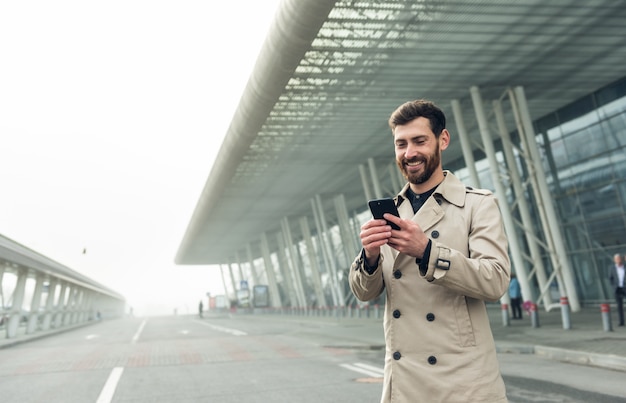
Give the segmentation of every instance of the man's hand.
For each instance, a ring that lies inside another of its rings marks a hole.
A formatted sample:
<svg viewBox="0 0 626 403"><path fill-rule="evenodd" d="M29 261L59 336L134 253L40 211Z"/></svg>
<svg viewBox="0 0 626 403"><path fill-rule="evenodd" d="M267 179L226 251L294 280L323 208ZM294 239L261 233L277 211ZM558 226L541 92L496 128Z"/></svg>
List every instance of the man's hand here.
<svg viewBox="0 0 626 403"><path fill-rule="evenodd" d="M391 236L391 227L384 219L372 219L364 224L361 228L360 237L365 254L368 266L374 267L377 263L380 253L380 247L385 244L387 244L389 239Z"/></svg>
<svg viewBox="0 0 626 403"><path fill-rule="evenodd" d="M411 220L402 219L391 214L385 214L384 217L387 220L396 224L400 227L400 230L390 230L391 234L389 238L386 239L386 243L393 248L400 252L416 258L422 258L424 252L429 240L419 225Z"/></svg>

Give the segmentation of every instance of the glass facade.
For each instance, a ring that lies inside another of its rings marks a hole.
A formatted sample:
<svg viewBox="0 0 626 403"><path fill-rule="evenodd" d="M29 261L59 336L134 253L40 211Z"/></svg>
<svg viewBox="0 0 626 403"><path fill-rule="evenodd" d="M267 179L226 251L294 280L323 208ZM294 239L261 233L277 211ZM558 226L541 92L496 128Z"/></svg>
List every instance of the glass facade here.
<svg viewBox="0 0 626 403"><path fill-rule="evenodd" d="M561 221L561 227L576 280L580 301L594 302L613 299L608 286L607 271L615 253L626 254L626 78L611 85L537 121L538 141L544 144L547 158L543 161L545 173L550 173L549 183Z"/></svg>

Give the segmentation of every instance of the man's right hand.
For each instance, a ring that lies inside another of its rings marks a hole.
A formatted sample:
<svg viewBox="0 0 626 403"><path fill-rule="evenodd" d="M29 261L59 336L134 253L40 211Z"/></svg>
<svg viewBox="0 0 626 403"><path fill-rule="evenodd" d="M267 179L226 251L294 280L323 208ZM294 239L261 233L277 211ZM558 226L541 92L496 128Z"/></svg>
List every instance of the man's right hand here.
<svg viewBox="0 0 626 403"><path fill-rule="evenodd" d="M383 219L372 219L364 224L361 228L360 237L365 254L365 256L368 265L373 267L376 266L380 253L380 247L385 244L387 244L389 239L391 236L391 226Z"/></svg>

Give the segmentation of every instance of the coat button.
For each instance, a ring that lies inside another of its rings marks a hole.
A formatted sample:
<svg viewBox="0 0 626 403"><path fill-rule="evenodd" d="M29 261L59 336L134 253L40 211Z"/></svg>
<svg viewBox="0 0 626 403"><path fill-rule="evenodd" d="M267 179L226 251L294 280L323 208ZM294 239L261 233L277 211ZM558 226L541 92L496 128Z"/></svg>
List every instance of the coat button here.
<svg viewBox="0 0 626 403"><path fill-rule="evenodd" d="M437 230L433 230L431 234L433 238L438 238L439 236L439 232Z"/></svg>
<svg viewBox="0 0 626 403"><path fill-rule="evenodd" d="M395 272L394 270L393 276L394 274L394 278L399 279L402 277L402 274L400 270L396 270Z"/></svg>
<svg viewBox="0 0 626 403"><path fill-rule="evenodd" d="M395 318L399 318L401 315L400 311L396 309L396 310L393 311L393 317Z"/></svg>
<svg viewBox="0 0 626 403"><path fill-rule="evenodd" d="M429 313L426 315L426 319L431 322L435 320L435 315L433 313Z"/></svg>
<svg viewBox="0 0 626 403"><path fill-rule="evenodd" d="M428 363L432 365L435 365L437 362L437 360L435 356L429 356L428 359ZM395 356L394 357L395 359Z"/></svg>
<svg viewBox="0 0 626 403"><path fill-rule="evenodd" d="M401 353L399 352L394 352L393 355L394 360L399 360L401 357Z"/></svg>

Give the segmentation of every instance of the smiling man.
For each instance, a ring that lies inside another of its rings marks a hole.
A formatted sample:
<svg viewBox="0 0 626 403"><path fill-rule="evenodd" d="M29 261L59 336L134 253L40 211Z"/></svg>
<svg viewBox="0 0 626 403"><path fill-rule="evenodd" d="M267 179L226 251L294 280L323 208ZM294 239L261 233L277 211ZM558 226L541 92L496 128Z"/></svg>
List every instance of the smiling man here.
<svg viewBox="0 0 626 403"><path fill-rule="evenodd" d="M349 278L352 291L359 300L370 301L386 291L384 326L386 346L384 383L381 402L507 402L505 387L499 370L494 343L484 301L496 301L506 292L510 277L510 263L507 251L507 241L496 199L490 191L467 187L450 172L442 169L441 155L451 143L444 113L433 102L418 100L405 103L393 112L389 120L395 147L396 163L408 182L395 198L400 218L387 213L384 218L400 226L400 230L393 230L384 219L372 219L362 226L360 236L363 248L352 265Z"/></svg>

